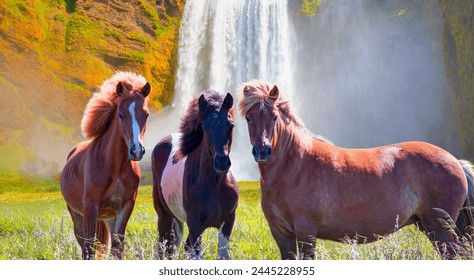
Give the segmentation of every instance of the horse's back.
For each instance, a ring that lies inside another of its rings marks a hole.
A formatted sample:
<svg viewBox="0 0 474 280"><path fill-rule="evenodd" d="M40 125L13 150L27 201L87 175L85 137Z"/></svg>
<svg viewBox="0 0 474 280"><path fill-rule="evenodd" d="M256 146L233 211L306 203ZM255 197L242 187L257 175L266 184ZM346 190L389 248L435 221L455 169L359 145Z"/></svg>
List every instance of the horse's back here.
<svg viewBox="0 0 474 280"><path fill-rule="evenodd" d="M445 200L452 200L451 204L456 205L459 200L467 194L467 183L466 176L460 161L451 154L440 147L424 142L403 142L370 149L344 149L343 164L343 174L351 177L352 182L360 182L361 186L369 182L378 183L384 191L400 194L409 192L415 194L421 204L429 202L449 204Z"/></svg>
<svg viewBox="0 0 474 280"><path fill-rule="evenodd" d="M186 215L183 203L183 177L186 158L178 159L175 156L179 146L179 140L181 135L178 132L164 137L154 148L152 156L152 162L153 178L154 192L155 208L159 208L160 211L164 211L166 208L177 218L182 221L186 221ZM165 209L161 209L164 205ZM162 205L157 205L158 202Z"/></svg>

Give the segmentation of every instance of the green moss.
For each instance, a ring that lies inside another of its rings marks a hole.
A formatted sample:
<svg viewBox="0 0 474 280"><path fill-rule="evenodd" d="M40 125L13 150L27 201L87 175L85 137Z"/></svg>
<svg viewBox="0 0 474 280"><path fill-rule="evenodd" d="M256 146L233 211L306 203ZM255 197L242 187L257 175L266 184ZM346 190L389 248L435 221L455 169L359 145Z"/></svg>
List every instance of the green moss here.
<svg viewBox="0 0 474 280"><path fill-rule="evenodd" d="M130 32L132 33L128 33L127 36L128 38L133 39L139 42L146 44L151 44L152 42L151 38L141 33L135 32Z"/></svg>
<svg viewBox="0 0 474 280"><path fill-rule="evenodd" d="M114 29L110 28L106 28L104 32L104 35L110 36L114 38L118 41L120 41L124 36L124 35Z"/></svg>
<svg viewBox="0 0 474 280"><path fill-rule="evenodd" d="M24 1L20 0L7 0L6 3L5 8L6 6L6 12L19 19L28 19L28 14L29 8L27 4Z"/></svg>
<svg viewBox="0 0 474 280"><path fill-rule="evenodd" d="M159 17L155 9L152 5L151 3L146 0L139 0L140 5L143 7L145 14L153 23L155 32L161 27L161 25Z"/></svg>
<svg viewBox="0 0 474 280"><path fill-rule="evenodd" d="M316 15L317 12L319 7L321 4L322 0L301 0L300 14L311 17Z"/></svg>
<svg viewBox="0 0 474 280"><path fill-rule="evenodd" d="M100 23L94 21L84 16L77 14L73 14L69 19L67 24L66 39L65 37L66 45L66 51L75 51L82 52L85 50L94 50L99 49L105 45L103 38L103 33L100 29Z"/></svg>
<svg viewBox="0 0 474 280"><path fill-rule="evenodd" d="M49 24L48 20L51 14L51 10L49 8L48 4L43 0L35 0L34 4L35 8L35 13L37 16L38 22L42 29L46 34L42 35L44 39L46 37L49 30Z"/></svg>

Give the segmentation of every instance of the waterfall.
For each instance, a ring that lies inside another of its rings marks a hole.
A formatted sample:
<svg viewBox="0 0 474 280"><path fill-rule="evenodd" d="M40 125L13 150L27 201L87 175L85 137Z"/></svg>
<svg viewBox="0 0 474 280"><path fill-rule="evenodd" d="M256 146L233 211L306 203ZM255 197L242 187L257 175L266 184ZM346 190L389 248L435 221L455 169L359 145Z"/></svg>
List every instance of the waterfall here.
<svg viewBox="0 0 474 280"><path fill-rule="evenodd" d="M458 150L449 113L449 101L444 94L447 84L444 72L440 30L442 15L437 3L425 3L429 8L403 1L323 1L315 17L309 18L299 14L300 1L270 0L187 0L181 24L174 104L162 111L150 126L157 129L153 132L147 132L150 143L156 144L157 139L177 130L180 116L193 96L206 89L213 89L223 93L229 92L233 95L235 106L238 101L238 91L241 84L253 79L260 79L277 84L311 132L325 136L339 146L348 147L369 147L410 140L428 141L442 147L455 154ZM233 172L238 180L255 180L260 177L253 159L245 120L237 114L237 124L231 154Z"/></svg>

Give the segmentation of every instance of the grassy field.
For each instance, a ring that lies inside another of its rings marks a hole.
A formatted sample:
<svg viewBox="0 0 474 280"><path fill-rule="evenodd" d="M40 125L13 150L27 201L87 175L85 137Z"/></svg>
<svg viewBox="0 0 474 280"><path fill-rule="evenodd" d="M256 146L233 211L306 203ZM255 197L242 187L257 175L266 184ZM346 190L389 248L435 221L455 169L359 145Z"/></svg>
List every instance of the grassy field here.
<svg viewBox="0 0 474 280"><path fill-rule="evenodd" d="M0 259L80 259L80 251L73 234L72 223L61 195L57 181L43 181L32 178L10 178L0 176ZM350 241L345 244L319 240L316 246L317 258L326 260L379 259L438 259L439 257L425 236L411 226L372 244L360 245ZM257 182L239 182L241 194L231 246L235 259L270 260L279 258L278 248L273 240L260 206L260 190ZM150 186L141 186L139 190L137 203L127 228L126 245L126 259L156 259L156 252L157 229L156 222L157 218L152 201L152 190ZM203 236L204 244L204 258L214 259L217 252L217 229L208 229ZM180 258L186 257L181 249Z"/></svg>

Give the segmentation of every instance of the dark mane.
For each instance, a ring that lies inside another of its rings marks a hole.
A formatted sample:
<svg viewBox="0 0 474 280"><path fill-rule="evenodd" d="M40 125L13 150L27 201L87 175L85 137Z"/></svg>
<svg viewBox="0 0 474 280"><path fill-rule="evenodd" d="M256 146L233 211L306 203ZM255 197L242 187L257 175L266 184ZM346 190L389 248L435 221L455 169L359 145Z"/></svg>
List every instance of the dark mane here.
<svg viewBox="0 0 474 280"><path fill-rule="evenodd" d="M224 99L224 96L213 90L206 90L195 96L188 106L185 114L181 117L179 131L182 135L180 141L180 146L176 154L178 159L182 158L187 156L201 144L203 137L202 120L215 110L220 110ZM198 100L201 95L203 94L208 105L205 112L203 112L203 116L200 115ZM234 112L231 108L229 111L234 117Z"/></svg>

